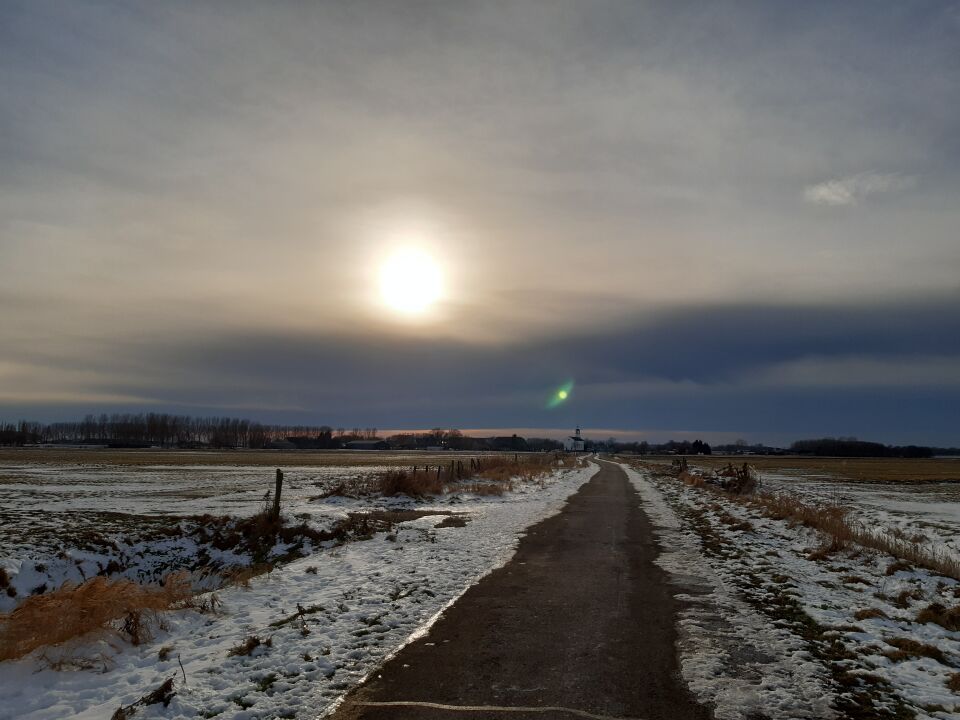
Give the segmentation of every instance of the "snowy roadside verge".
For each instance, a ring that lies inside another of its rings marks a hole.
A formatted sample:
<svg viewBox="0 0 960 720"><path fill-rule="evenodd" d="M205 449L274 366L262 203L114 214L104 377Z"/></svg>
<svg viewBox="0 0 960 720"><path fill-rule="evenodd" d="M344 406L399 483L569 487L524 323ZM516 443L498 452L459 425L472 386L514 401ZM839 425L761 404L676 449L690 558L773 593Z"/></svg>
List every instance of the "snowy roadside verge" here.
<svg viewBox="0 0 960 720"><path fill-rule="evenodd" d="M647 490L652 514L668 511L674 534L664 544L680 543L693 566L678 564L665 553L664 566L673 572L697 572L719 595L733 597L769 630L786 631L801 650L790 661L817 670L823 686L823 697L841 716L863 718L960 718L960 674L960 632L952 628L948 609L939 617L929 609L956 606L960 591L957 581L907 565L886 554L858 546L834 547L819 533L796 523L772 518L756 507L720 492L687 485L654 469L630 470L632 478ZM684 672L695 691L697 683L711 687L742 683L743 671L730 672L731 677L718 677L714 671L727 672L723 662L712 669L703 663L702 656L710 656L714 630L708 623L691 634L682 628L681 657ZM752 624L745 625L718 602L716 606L741 637L730 637L729 654L736 656L738 644L774 654ZM820 713L803 714L799 707L792 711L765 702L757 707L771 717L823 717ZM760 663L754 666L763 693L777 664ZM699 613L696 605L685 611L681 623L686 624ZM799 691L784 686L785 694L799 696Z"/></svg>
<svg viewBox="0 0 960 720"><path fill-rule="evenodd" d="M683 678L698 699L713 706L717 720L753 717L799 718L832 718L826 672L805 650L804 643L787 629L774 626L746 603L727 579L723 568L718 568L700 553L700 537L682 522L668 501L646 473L621 465L643 500L644 508L656 526L659 542L663 550L657 562L681 590L676 597L684 604L678 624L679 633L678 648Z"/></svg>
<svg viewBox="0 0 960 720"><path fill-rule="evenodd" d="M177 673L176 694L166 708L161 703L137 709L136 718L228 717L233 718L316 717L370 672L465 589L512 557L520 534L532 524L560 510L567 497L595 473L595 466L553 473L543 484L527 483L502 496L462 498L454 509L469 513L466 525L441 527L435 515L400 523L395 532L321 551L251 581L249 590L234 587L217 593L223 604L216 615L185 611L165 615L166 628L152 642L138 647L100 647L104 655L93 669L57 672L44 666L37 653L22 660L0 664L0 718L107 718L122 704L127 706ZM227 655L230 650L251 636L269 640L245 655ZM187 682L179 675L178 656L183 663ZM160 648L171 647L161 660ZM441 504L450 512L452 502Z"/></svg>

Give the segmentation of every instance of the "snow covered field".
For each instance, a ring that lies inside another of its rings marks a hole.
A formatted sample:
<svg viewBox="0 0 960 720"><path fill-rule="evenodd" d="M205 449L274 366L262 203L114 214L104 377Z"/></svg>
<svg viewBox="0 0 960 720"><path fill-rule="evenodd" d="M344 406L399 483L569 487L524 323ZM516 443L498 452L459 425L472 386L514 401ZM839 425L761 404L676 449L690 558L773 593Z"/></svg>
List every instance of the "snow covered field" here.
<svg viewBox="0 0 960 720"><path fill-rule="evenodd" d="M783 474L763 474L764 488L772 492L788 492L802 498L841 505L849 509L853 516L866 527L878 526L897 530L905 536L935 546L960 558L960 482L885 483L848 482L830 477L801 477Z"/></svg>
<svg viewBox="0 0 960 720"><path fill-rule="evenodd" d="M924 570L896 565L894 558L854 546L831 553L815 553L824 543L818 532L769 517L718 492L688 486L675 479L644 468L628 470L658 528L665 551L659 561L680 587L686 604L680 621L682 673L700 699L715 703L717 719L749 716L778 718L875 717L960 718L960 633L930 620L935 602L947 609L960 605L960 583ZM919 487L833 486L817 480L805 485L793 477L765 481L765 487L851 503L853 516L864 522L892 521L892 525L937 531L931 542L950 543L947 528L951 511L939 505L952 492L951 488L925 496Z"/></svg>
<svg viewBox="0 0 960 720"><path fill-rule="evenodd" d="M116 639L32 654L21 660L0 663L0 718L105 718L175 676L175 695L167 708L160 703L138 709L135 717L312 718L318 716L475 581L510 558L520 533L529 525L559 510L565 499L594 473L596 468L556 471L543 482L523 483L502 496L446 495L427 504L406 499L316 498L331 483L378 467L285 467L284 512L324 527L351 512L390 509L432 510L442 514L462 513L463 523L445 523L442 515L428 515L395 525L394 531L337 546L309 548L311 554L251 580L249 588L232 586L216 592L220 604L214 612L180 611L163 614L163 627L151 641L136 648ZM7 465L0 469L0 500L4 509L0 561L15 579L27 562L32 576L23 586L36 582L38 561L48 576L58 560L63 570L51 583L89 559L63 542L91 530L108 534L124 549L123 539L144 517L193 515L201 513L249 515L259 510L265 490L272 485L272 471L259 467L109 467L63 468ZM231 650L253 636L263 642L249 654L230 654ZM49 666L70 657L76 667L56 671Z"/></svg>
<svg viewBox="0 0 960 720"><path fill-rule="evenodd" d="M67 580L80 581L111 568L110 576L120 575L139 581L154 581L174 569L191 566L201 549L197 540L188 534L197 524L181 519L205 515L248 517L261 510L265 493L274 487L274 469L254 466L166 465L127 466L111 464L76 465L0 463L0 568L5 569L18 595L0 594L0 611L7 611L39 588L53 589ZM357 477L370 477L388 466L337 466L286 467L283 497L284 513L317 528L327 528L347 515L343 503L333 499L322 503L311 499L333 484ZM247 565L251 558L205 546L206 553L225 565ZM351 503L349 510L365 510L368 506Z"/></svg>

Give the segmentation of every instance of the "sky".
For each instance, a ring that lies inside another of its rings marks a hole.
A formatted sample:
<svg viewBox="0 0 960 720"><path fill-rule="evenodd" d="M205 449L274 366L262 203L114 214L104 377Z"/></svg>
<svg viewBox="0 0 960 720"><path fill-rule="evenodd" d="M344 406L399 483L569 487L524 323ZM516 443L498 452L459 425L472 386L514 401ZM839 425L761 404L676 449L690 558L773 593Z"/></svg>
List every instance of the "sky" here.
<svg viewBox="0 0 960 720"><path fill-rule="evenodd" d="M103 411L167 411L351 427L571 428L652 438L689 436L781 443L804 437L851 436L894 443L960 443L960 2L672 2L528 0L517 2L61 2L0 0L0 419L57 420ZM426 311L412 317L384 304L379 285L383 266L394 253L411 246L433 259L443 290ZM567 401L548 408L551 394L571 382Z"/></svg>

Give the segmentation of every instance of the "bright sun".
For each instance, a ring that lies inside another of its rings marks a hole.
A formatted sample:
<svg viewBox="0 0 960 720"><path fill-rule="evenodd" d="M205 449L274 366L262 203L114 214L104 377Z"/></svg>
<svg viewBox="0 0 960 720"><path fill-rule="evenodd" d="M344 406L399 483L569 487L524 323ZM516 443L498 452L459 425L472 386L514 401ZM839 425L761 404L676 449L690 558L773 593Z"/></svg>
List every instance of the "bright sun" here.
<svg viewBox="0 0 960 720"><path fill-rule="evenodd" d="M380 276L380 287L382 299L386 305L397 312L407 315L420 315L430 308L440 297L442 292L442 279L439 266L430 255L420 250L411 248L395 252L382 266Z"/></svg>

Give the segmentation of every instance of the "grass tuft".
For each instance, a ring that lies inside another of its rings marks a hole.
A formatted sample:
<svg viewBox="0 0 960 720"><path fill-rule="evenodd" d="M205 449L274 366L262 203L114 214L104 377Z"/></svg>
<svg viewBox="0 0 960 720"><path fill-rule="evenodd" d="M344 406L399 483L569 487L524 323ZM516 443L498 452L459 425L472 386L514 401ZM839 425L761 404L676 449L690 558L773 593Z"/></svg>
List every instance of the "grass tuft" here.
<svg viewBox="0 0 960 720"><path fill-rule="evenodd" d="M228 656L250 656L257 648L262 646L267 647L272 647L272 636L262 640L257 636L248 636L247 638L233 647L227 652Z"/></svg>
<svg viewBox="0 0 960 720"><path fill-rule="evenodd" d="M960 672L951 674L946 683L948 689L957 694L960 694Z"/></svg>
<svg viewBox="0 0 960 720"><path fill-rule="evenodd" d="M888 619L887 614L882 609L876 608L866 608L856 612L854 616L855 620L859 621L876 618L883 619Z"/></svg>
<svg viewBox="0 0 960 720"><path fill-rule="evenodd" d="M938 648L932 645L926 644L910 638L894 638L884 641L890 645L897 649L883 653L883 654L894 662L898 662L913 658L924 657L933 659L943 664L949 664L943 652Z"/></svg>
<svg viewBox="0 0 960 720"><path fill-rule="evenodd" d="M140 585L127 579L113 580L98 576L80 584L67 582L57 590L28 598L9 614L0 614L0 661L20 657L41 646L56 645L91 632L113 632L126 634L135 645L148 638L151 614L177 606L190 597L190 583L185 573L168 576L163 585ZM116 621L123 619L122 623L116 628Z"/></svg>
<svg viewBox="0 0 960 720"><path fill-rule="evenodd" d="M903 560L897 560L887 566L885 573L887 576L891 576L900 571L909 571L913 570L912 564Z"/></svg>
<svg viewBox="0 0 960 720"><path fill-rule="evenodd" d="M956 606L952 608L947 608L939 603L932 603L918 613L916 620L919 623L933 623L939 625L947 630L956 631L960 630L960 606Z"/></svg>

